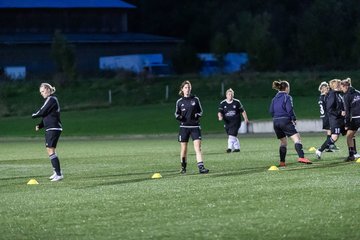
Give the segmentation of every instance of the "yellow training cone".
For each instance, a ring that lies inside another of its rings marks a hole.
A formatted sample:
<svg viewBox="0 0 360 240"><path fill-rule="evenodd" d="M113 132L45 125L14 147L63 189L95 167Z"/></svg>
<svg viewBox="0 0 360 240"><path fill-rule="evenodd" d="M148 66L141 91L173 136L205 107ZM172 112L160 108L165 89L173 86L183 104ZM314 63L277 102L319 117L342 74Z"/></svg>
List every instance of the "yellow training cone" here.
<svg viewBox="0 0 360 240"><path fill-rule="evenodd" d="M359 163L360 163L360 158L358 158L356 162Z"/></svg>
<svg viewBox="0 0 360 240"><path fill-rule="evenodd" d="M39 184L36 179L30 179L27 184L30 185L34 185Z"/></svg>
<svg viewBox="0 0 360 240"><path fill-rule="evenodd" d="M158 179L162 178L161 174L160 173L157 173L153 174L151 178L154 179Z"/></svg>
<svg viewBox="0 0 360 240"><path fill-rule="evenodd" d="M275 166L272 166L267 170L272 171L279 170L279 168Z"/></svg>
<svg viewBox="0 0 360 240"><path fill-rule="evenodd" d="M311 147L307 150L310 152L315 152L316 150L316 148L315 147Z"/></svg>

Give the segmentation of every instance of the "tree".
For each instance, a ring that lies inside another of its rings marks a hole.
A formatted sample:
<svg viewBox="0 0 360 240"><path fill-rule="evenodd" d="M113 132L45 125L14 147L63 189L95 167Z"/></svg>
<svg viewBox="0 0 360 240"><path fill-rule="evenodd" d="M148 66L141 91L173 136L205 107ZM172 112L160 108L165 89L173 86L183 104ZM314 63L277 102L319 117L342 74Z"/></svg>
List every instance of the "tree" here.
<svg viewBox="0 0 360 240"><path fill-rule="evenodd" d="M74 51L74 47L68 43L64 35L58 30L57 30L54 35L52 44L51 49L51 55L55 62L57 69L58 73L60 73L60 76L63 76L61 80L62 82L66 82L68 80L74 80L76 77L76 64Z"/></svg>
<svg viewBox="0 0 360 240"><path fill-rule="evenodd" d="M199 58L197 57L197 53L194 49L194 48L188 45L184 44L180 44L177 48L173 56L172 55L172 60L175 72L179 74L190 73L197 73L199 70L201 66L201 62Z"/></svg>
<svg viewBox="0 0 360 240"><path fill-rule="evenodd" d="M280 58L280 48L270 33L269 29L271 18L269 14L265 13L254 16L247 12L244 12L239 14L237 22L229 25L228 29L232 46L238 51L244 51L248 53L250 67L257 70L273 70L277 68Z"/></svg>
<svg viewBox="0 0 360 240"><path fill-rule="evenodd" d="M210 45L211 49L211 53L213 53L218 61L219 62L219 66L221 70L223 69L225 62L225 58L224 60L225 55L229 52L229 45L227 37L223 33L219 32L218 32L212 40Z"/></svg>

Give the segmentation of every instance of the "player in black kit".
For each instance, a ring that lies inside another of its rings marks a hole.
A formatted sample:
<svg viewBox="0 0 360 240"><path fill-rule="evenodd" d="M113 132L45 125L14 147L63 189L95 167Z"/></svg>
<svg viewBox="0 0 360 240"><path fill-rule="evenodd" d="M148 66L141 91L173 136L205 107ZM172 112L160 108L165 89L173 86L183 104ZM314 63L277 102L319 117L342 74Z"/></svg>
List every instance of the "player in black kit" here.
<svg viewBox="0 0 360 240"><path fill-rule="evenodd" d="M320 91L319 101L318 102L320 110L320 117L322 120L322 130L323 128L326 132L327 138L326 137L327 141L329 138L330 140L331 134L329 119L326 109L326 104L328 96L329 90L329 84L326 82L322 82L319 86L318 90ZM334 145L336 144L331 144L328 149L324 150L328 152L333 152L333 150L340 150Z"/></svg>
<svg viewBox="0 0 360 240"><path fill-rule="evenodd" d="M32 114L32 118L42 118L42 120L35 128L36 132L40 129L45 128L45 141L47 152L53 167L53 174L48 178L52 181L59 181L63 179L63 177L60 166L60 162L56 152L56 148L60 135L62 131L62 125L60 119L60 106L57 97L53 95L55 92L55 87L53 87L47 83L41 83L39 90L41 95L45 100L45 102L41 108L37 112Z"/></svg>
<svg viewBox="0 0 360 240"><path fill-rule="evenodd" d="M200 173L205 174L210 171L204 167L203 158L201 150L201 137L200 118L203 113L199 98L195 96L191 95L191 85L190 81L185 81L181 84L179 93L182 97L177 100L176 104L175 117L179 122L180 124L178 140L181 146L180 156L181 160L181 173L186 173L187 161L187 152L188 142L191 135L191 139L192 138L196 155L197 165Z"/></svg>
<svg viewBox="0 0 360 240"><path fill-rule="evenodd" d="M346 161L354 161L355 159L360 157L356 152L355 135L360 126L360 92L351 86L351 80L352 79L348 78L341 81L341 88L344 94L345 121L345 128L348 130L346 135L348 148L349 152L349 156L347 157Z"/></svg>
<svg viewBox="0 0 360 240"><path fill-rule="evenodd" d="M318 159L320 159L323 151L328 148L337 141L340 134L344 135L346 134L345 125L345 120L344 115L345 117L344 104L343 99L341 95L341 91L340 87L341 80L337 79L332 79L329 83L331 90L329 91L329 95L326 102L326 109L329 119L330 126L331 132L331 137L324 142L320 148L316 150L316 155Z"/></svg>
<svg viewBox="0 0 360 240"><path fill-rule="evenodd" d="M227 153L234 152L240 152L240 143L237 137L241 124L241 115L242 115L246 124L248 124L248 118L245 110L243 106L239 100L234 98L234 92L231 88L226 91L226 99L221 102L219 106L218 113L218 117L219 121L224 121L224 127L226 132L228 136L228 147L226 151Z"/></svg>

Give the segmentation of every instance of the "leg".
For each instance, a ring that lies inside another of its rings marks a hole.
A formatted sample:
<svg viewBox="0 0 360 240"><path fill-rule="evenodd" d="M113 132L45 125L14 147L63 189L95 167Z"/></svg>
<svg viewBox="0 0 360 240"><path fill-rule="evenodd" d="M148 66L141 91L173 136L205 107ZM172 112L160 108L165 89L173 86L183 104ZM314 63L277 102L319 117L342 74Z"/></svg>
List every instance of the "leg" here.
<svg viewBox="0 0 360 240"><path fill-rule="evenodd" d="M285 166L285 162L287 150L287 138L286 137L279 139L280 141L279 153L280 157L280 165L278 166L283 167Z"/></svg>
<svg viewBox="0 0 360 240"><path fill-rule="evenodd" d="M59 179L57 181L62 179L62 173L61 171L60 162L58 157L56 153L56 149L53 147L47 147L46 149L52 165L53 167L54 172L56 172L49 178L53 181L55 181L54 179ZM61 177L61 178L57 178L60 177Z"/></svg>
<svg viewBox="0 0 360 240"><path fill-rule="evenodd" d="M354 137L356 132L352 130L348 130L346 136L348 148L349 154L348 158L345 160L350 161L351 161L355 160L355 156L354 156L356 152L355 151L355 146L354 142L355 138Z"/></svg>
<svg viewBox="0 0 360 240"><path fill-rule="evenodd" d="M199 139L197 139L193 141L194 145L194 151L195 149L197 163L199 170L200 173L207 173L210 171L204 167L203 158L201 150L201 140Z"/></svg>
<svg viewBox="0 0 360 240"><path fill-rule="evenodd" d="M234 152L240 152L240 144L239 140L236 136L232 137L234 138Z"/></svg>
<svg viewBox="0 0 360 240"><path fill-rule="evenodd" d="M295 149L297 153L299 158L298 157L298 162L308 164L312 164L312 162L308 159L304 157L304 155L303 146L301 142L301 138L299 133L296 133L290 137L294 143L295 145Z"/></svg>
<svg viewBox="0 0 360 240"><path fill-rule="evenodd" d="M186 173L187 161L187 144L189 143L185 142L182 142L180 143L181 147L180 153L181 165L181 173Z"/></svg>
<svg viewBox="0 0 360 240"><path fill-rule="evenodd" d="M233 143L232 136L230 135L228 135L228 147L226 151L227 153L231 153L233 148Z"/></svg>

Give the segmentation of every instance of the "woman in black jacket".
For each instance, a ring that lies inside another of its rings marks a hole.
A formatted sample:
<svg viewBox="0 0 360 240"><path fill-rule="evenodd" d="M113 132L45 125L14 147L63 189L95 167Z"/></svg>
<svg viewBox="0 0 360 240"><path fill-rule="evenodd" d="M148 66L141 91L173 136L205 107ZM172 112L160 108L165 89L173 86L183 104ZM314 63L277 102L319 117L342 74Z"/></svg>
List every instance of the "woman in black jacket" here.
<svg viewBox="0 0 360 240"><path fill-rule="evenodd" d="M204 167L203 158L201 150L201 138L200 118L202 115L202 109L199 98L191 94L191 85L190 81L184 81L180 87L179 95L181 96L176 103L175 118L178 120L180 124L178 140L181 146L180 156L181 160L181 172L182 174L186 173L187 161L187 150L188 142L191 135L191 139L192 138L196 155L197 164L200 174L205 174L210 171Z"/></svg>
<svg viewBox="0 0 360 240"><path fill-rule="evenodd" d="M344 120L345 112L343 98L341 95L341 80L337 79L334 79L329 82L330 88L326 104L326 111L329 118L330 127L331 133L331 137L324 142L320 148L316 150L316 155L318 159L321 159L322 152L326 149L330 148L330 146L335 144L338 139L340 134L344 135L346 134L345 125L345 118Z"/></svg>
<svg viewBox="0 0 360 240"><path fill-rule="evenodd" d="M41 108L37 112L32 114L32 118L42 118L42 120L39 124L34 127L36 131L43 128L45 129L45 143L48 155L51 161L53 168L53 174L48 178L52 181L59 181L63 179L63 177L60 166L60 162L56 152L56 146L62 131L62 126L60 118L60 106L57 97L53 95L56 91L55 87L54 87L47 83L41 83L39 90L41 95L45 100L45 102Z"/></svg>
<svg viewBox="0 0 360 240"><path fill-rule="evenodd" d="M346 135L348 148L349 152L349 156L347 157L346 161L354 161L355 159L360 157L357 153L355 139L355 135L360 126L360 92L351 86L351 80L352 79L348 78L341 81L341 88L344 94L345 121L345 128L348 130Z"/></svg>

